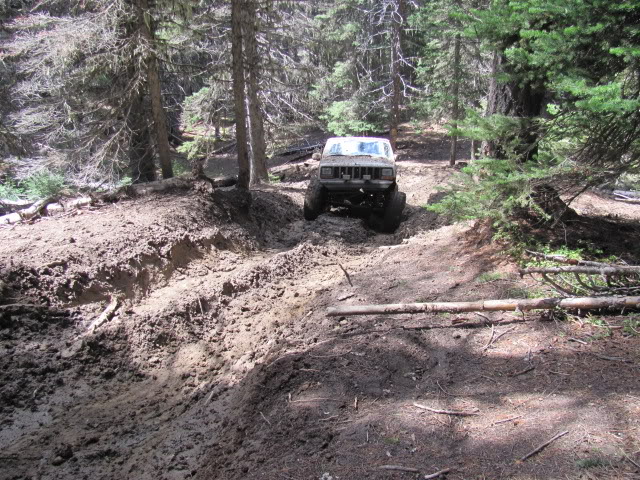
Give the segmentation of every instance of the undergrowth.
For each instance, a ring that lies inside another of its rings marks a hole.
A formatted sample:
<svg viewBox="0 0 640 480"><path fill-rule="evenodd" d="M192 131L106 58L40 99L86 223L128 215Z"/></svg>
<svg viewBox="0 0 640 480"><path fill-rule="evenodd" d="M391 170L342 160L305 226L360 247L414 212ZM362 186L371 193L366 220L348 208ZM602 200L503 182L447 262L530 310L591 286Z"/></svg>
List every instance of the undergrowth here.
<svg viewBox="0 0 640 480"><path fill-rule="evenodd" d="M15 200L22 198L26 198L30 200L37 200L50 197L56 197L69 189L64 176L60 173L47 170L41 170L20 181L8 177L0 186L0 199Z"/></svg>

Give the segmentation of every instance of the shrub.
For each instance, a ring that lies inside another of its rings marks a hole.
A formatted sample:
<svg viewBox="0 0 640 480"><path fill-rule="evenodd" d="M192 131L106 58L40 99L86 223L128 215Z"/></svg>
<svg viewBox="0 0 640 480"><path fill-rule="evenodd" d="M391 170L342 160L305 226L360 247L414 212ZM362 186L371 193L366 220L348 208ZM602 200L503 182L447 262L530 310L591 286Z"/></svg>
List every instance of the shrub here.
<svg viewBox="0 0 640 480"><path fill-rule="evenodd" d="M17 185L12 179L8 179L1 183L0 184L0 199L12 200L16 200L24 193L22 188Z"/></svg>
<svg viewBox="0 0 640 480"><path fill-rule="evenodd" d="M62 174L45 170L41 170L24 179L23 183L27 196L32 199L39 199L56 196L60 195L66 186L64 177Z"/></svg>

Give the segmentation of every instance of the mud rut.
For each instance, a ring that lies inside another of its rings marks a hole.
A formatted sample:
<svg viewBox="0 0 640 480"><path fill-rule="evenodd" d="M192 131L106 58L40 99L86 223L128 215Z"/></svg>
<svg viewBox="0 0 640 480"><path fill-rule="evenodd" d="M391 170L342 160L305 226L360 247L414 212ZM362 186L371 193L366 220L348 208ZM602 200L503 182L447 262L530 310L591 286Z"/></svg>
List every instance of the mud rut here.
<svg viewBox="0 0 640 480"><path fill-rule="evenodd" d="M38 269L24 264L8 272L15 290L27 296L38 296L62 307L75 306L70 311L23 309L3 313L3 343L4 349L3 426L0 437L4 478L183 478L197 474L207 462L202 462L228 433L224 426L238 423L239 399L253 386L242 385L258 365L266 365L319 342L333 326L323 317L324 293L346 291L345 297L354 296L340 265L352 275L378 262L385 252L380 246L399 243L409 227L395 235L377 235L360 220L336 214L324 216L314 223L303 222L299 213L305 182L287 182L285 196L275 188L254 192L252 201L232 193L216 193L209 210L222 225L204 234L185 233L179 238L150 238L142 250L134 247L129 255L115 255L116 259L94 265L94 276L74 273L72 258L50 263ZM121 305L114 317L94 328L96 318L109 301L117 297ZM410 206L408 217L419 208Z"/></svg>
<svg viewBox="0 0 640 480"><path fill-rule="evenodd" d="M494 421L524 414L523 409L564 390L577 391L608 411L604 417L591 405L583 412L594 426L623 426L630 413L622 406L635 387L609 386L605 403L597 386L591 392L561 376L542 384L510 375L551 349L555 355L546 361L560 371L569 360L566 352L552 349L552 325L521 332L509 349L495 355L486 354L484 331L394 331L395 318L327 319L323 309L334 303L422 301L496 295L496 285L471 283L480 272L493 270L500 263L488 253L458 246L469 226L451 226L418 206L437 196L436 188L451 172L443 165L405 163L402 172L409 203L403 224L395 235L379 235L360 220L335 212L308 223L301 219L302 197L310 169L287 168L286 182L254 192L251 200L223 188L212 195L189 191L101 209L74 219L73 246L87 242L84 251L71 249L62 218L10 232L13 259L28 246L44 250L36 259L9 262L5 294L27 304L48 298L51 309L17 308L0 314L1 478L176 479L190 478L343 479L370 478L404 478L404 473L378 471L375 466L385 463L418 465L426 474L447 466L460 469L460 478L550 478L573 461L556 455L549 464L515 467L510 460L515 445L545 438L548 425L576 421L565 398L551 398L529 412L530 430L491 437L483 433ZM495 409L492 417L460 421L429 418L405 411L407 403L421 397L439 401L443 407ZM122 303L114 316L92 330L91 326L114 297ZM621 384L637 377L632 364L617 371ZM416 320L404 316L397 321L408 327ZM593 383L601 378L595 368Z"/></svg>

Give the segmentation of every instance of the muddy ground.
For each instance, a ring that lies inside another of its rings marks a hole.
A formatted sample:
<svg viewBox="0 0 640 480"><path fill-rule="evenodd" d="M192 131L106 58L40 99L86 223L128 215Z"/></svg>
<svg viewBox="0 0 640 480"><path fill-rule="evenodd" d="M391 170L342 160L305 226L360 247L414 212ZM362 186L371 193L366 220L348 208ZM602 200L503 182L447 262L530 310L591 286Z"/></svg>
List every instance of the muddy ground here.
<svg viewBox="0 0 640 480"><path fill-rule="evenodd" d="M2 281L0 320L0 479L307 479L324 480L421 478L447 468L447 479L640 479L640 338L632 328L640 318L609 313L566 317L508 313L327 318L325 309L332 305L527 297L544 288L520 276L502 244L490 241L483 226L451 223L420 207L442 195L437 190L455 170L447 166L448 145L440 133L428 130L420 134L405 130L399 161L401 189L407 192L408 203L403 224L393 236L371 231L362 220L334 211L310 223L302 220L302 199L314 162L281 162L271 170L284 180L252 192L250 199L232 189L184 190L103 205L0 230ZM565 230L564 241L577 245L586 242L637 263L640 209L593 194L577 203L579 221ZM543 443L565 430L565 434L533 457L520 459ZM467 416L439 414L415 406L468 412ZM503 322L491 328L486 320Z"/></svg>

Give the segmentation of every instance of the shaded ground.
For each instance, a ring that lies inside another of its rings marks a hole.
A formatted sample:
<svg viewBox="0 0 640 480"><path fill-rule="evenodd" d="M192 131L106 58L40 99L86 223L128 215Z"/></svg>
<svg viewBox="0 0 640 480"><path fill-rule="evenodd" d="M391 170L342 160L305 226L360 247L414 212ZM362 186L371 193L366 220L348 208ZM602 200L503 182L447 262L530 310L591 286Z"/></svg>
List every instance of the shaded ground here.
<svg viewBox="0 0 640 480"><path fill-rule="evenodd" d="M438 196L436 189L452 174L447 165L448 145L439 132L427 131L420 135L405 131L400 158L400 185L409 198L404 222L394 235L381 235L368 229L361 220L331 212L310 223L301 218L302 197L314 162L279 163L271 171L284 180L254 192L250 199L221 188L212 195L188 190L107 205L70 216L52 218L0 230L3 304L0 308L0 478L183 479L414 479L449 467L448 479L631 479L640 476L640 340L634 318L601 314L589 317L547 318L532 314L488 314L330 318L324 312L330 305L520 297L539 292L542 287L517 277L515 265L470 224L453 225L419 207ZM637 260L639 207L625 206L624 218L607 217L607 209L619 206L610 200L586 201L580 228L567 232L568 241L585 239L610 252L625 250L629 261ZM563 430L568 433L525 462L518 459ZM114 297L121 300L113 318L96 323ZM441 415L415 405L474 413L469 416ZM379 469L384 464L416 469L420 474ZM493 328L483 325L487 318L504 323Z"/></svg>

